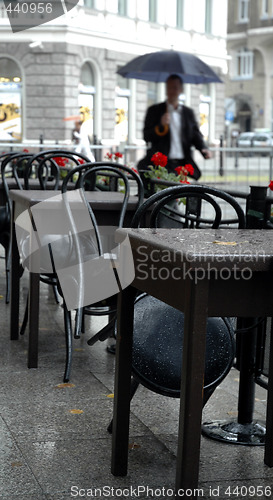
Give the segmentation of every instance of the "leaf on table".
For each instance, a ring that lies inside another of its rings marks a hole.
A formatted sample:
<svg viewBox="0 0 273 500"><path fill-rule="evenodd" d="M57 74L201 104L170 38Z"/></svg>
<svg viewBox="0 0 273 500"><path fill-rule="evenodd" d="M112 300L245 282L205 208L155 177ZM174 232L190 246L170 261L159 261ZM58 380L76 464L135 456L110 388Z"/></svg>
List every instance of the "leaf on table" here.
<svg viewBox="0 0 273 500"><path fill-rule="evenodd" d="M83 412L83 410L77 409L73 409L69 410L69 413L74 414L82 414Z"/></svg>
<svg viewBox="0 0 273 500"><path fill-rule="evenodd" d="M235 246L237 245L237 243L233 241L229 242L223 241L220 241L216 240L212 242L215 244L216 244L224 246L224 245Z"/></svg>

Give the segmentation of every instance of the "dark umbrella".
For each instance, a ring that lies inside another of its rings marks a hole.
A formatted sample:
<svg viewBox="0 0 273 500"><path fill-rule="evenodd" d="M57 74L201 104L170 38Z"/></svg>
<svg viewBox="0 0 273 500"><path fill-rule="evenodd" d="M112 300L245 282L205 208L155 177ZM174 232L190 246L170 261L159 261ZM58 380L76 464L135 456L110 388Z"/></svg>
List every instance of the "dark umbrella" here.
<svg viewBox="0 0 273 500"><path fill-rule="evenodd" d="M156 82L165 82L168 77L172 74L176 74L179 75L184 83L193 83L198 84L216 82L222 82L216 73L205 63L195 55L188 53L171 50L167 51L161 51L145 54L134 59L118 70L117 73L124 77Z"/></svg>

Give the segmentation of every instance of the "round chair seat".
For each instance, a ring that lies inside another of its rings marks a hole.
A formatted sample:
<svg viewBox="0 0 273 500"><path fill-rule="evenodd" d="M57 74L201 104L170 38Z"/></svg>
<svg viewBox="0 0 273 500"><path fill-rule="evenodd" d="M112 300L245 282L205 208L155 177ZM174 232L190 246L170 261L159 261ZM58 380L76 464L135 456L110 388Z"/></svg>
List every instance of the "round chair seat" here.
<svg viewBox="0 0 273 500"><path fill-rule="evenodd" d="M160 394L175 397L180 397L180 390L184 321L184 314L176 309L147 294L139 295L135 302L132 370L135 377L140 383L149 389ZM211 390L218 385L223 378L227 375L233 363L235 353L234 336L229 320L219 317L215 317L207 319L206 353L204 390Z"/></svg>

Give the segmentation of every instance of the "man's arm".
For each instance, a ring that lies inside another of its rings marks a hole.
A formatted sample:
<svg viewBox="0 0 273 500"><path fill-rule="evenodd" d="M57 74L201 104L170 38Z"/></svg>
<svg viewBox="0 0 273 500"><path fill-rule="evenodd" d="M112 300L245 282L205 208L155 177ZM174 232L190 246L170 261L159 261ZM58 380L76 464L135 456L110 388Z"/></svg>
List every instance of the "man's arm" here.
<svg viewBox="0 0 273 500"><path fill-rule="evenodd" d="M164 135L168 132L168 116L167 118L168 113L164 112L164 105L154 105L147 109L147 113L145 118L144 129L144 140L151 143L158 142L159 138Z"/></svg>
<svg viewBox="0 0 273 500"><path fill-rule="evenodd" d="M196 149L200 151L204 158L207 159L211 158L211 153L208 148L205 142L202 134L198 126L194 113L192 109L188 108L189 117L192 124L192 145L194 145Z"/></svg>

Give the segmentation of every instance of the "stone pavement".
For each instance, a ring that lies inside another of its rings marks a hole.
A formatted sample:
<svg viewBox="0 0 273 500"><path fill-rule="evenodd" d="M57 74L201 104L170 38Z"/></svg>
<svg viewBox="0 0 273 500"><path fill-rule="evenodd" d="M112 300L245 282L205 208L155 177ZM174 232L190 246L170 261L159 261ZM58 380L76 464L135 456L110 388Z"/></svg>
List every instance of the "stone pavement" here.
<svg viewBox="0 0 273 500"><path fill-rule="evenodd" d="M111 418L113 399L112 394L115 357L106 352L106 342L89 347L86 341L106 320L93 318L80 340L74 340L73 362L71 384L63 386L62 381L65 359L65 342L63 330L62 307L55 303L51 289L46 285L41 286L39 369L27 369L27 335L16 341L9 341L9 306L4 303L5 284L4 262L1 258L0 263L1 324L0 343L1 354L0 377L0 498L8 500L66 500L76 498L170 498L175 479L175 460L177 440L178 400L156 395L142 387L137 392L132 402L129 468L127 477L113 477L110 471L111 438L106 429ZM273 470L263 464L263 447L249 447L224 444L202 437L199 491L195 491L195 497L208 499L273 498ZM219 419L236 419L238 384L238 373L234 368L228 377L216 390L204 410L204 420ZM256 387L255 417L264 420L266 405L266 390ZM27 275L21 280L24 300L27 292ZM181 492L181 497L188 498L189 492ZM21 313L24 302L22 298Z"/></svg>

